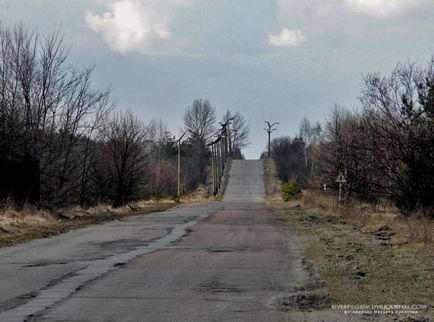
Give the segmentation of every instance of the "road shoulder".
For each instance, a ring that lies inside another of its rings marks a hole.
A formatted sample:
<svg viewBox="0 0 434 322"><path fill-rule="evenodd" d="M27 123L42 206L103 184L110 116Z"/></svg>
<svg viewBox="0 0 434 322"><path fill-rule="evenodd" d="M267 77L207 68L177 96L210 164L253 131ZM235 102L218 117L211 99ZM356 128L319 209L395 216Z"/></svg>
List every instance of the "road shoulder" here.
<svg viewBox="0 0 434 322"><path fill-rule="evenodd" d="M360 318L370 321L433 321L431 301L433 294L432 248L419 249L418 252L410 251L397 246L387 240L381 239L382 235L361 231L359 227L349 224L342 218L326 216L302 208L297 201L288 203L273 201L268 205L281 216L283 229L287 230L292 244L291 249L295 249L307 276L299 283L297 291L289 301L288 311L297 313L312 310L321 318L332 313L343 321ZM374 314L372 307L378 305L422 305L416 309L404 307L392 310L376 310L383 313ZM347 316L344 311L353 311ZM338 305L351 305L351 307L344 307ZM358 314L365 310L367 314ZM384 315L383 311L392 311Z"/></svg>

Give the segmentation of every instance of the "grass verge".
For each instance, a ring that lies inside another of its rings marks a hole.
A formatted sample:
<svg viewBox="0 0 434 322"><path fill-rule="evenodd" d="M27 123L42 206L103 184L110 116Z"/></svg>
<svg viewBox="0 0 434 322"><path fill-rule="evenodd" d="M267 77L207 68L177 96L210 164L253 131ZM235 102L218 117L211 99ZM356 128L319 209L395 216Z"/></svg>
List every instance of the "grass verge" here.
<svg viewBox="0 0 434 322"><path fill-rule="evenodd" d="M304 241L304 263L315 285L323 285L330 297L332 304L353 305L426 305L427 310L420 310L418 314L393 314L385 316L373 315L365 317L369 320L380 321L434 321L433 303L434 295L434 222L423 218L407 218L400 215L392 208L385 206L376 208L362 204L353 204L350 208L338 210L334 197L318 193L304 192L299 199L288 202L282 202L277 194L269 194L269 205L283 217L287 228L301 237ZM266 185L273 186L274 178L266 179ZM272 172L272 166L267 165L267 178Z"/></svg>
<svg viewBox="0 0 434 322"><path fill-rule="evenodd" d="M114 209L108 206L100 206L84 210L79 208L64 209L55 214L35 209L30 207L26 207L17 211L11 207L5 207L0 210L0 247L9 246L39 238L44 238L56 235L87 226L108 221L119 220L126 217L146 214L156 212L164 211L177 205L177 203L170 201L160 201L156 202L145 202L139 203L133 211L127 207Z"/></svg>

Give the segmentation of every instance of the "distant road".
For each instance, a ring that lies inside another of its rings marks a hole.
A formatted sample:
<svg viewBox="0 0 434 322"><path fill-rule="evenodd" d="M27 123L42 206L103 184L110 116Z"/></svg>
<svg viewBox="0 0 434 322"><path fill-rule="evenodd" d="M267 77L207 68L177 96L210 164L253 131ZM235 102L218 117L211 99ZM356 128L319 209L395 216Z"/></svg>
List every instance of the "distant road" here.
<svg viewBox="0 0 434 322"><path fill-rule="evenodd" d="M290 321L289 315L273 308L272 304L276 297L293 290L296 280L286 233L275 225L278 219L265 205L262 161L233 161L224 202L203 203L183 206L161 213L135 217L85 228L54 237L34 241L21 245L0 249L0 317L0 321L22 321L31 315L30 321Z"/></svg>

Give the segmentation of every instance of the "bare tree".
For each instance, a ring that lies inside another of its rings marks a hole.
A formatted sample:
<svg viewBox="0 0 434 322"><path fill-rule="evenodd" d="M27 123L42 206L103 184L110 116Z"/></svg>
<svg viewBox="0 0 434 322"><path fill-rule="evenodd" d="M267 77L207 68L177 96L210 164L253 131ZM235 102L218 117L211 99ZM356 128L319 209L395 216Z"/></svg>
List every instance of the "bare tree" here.
<svg viewBox="0 0 434 322"><path fill-rule="evenodd" d="M215 107L213 107L209 101L210 100L196 99L191 106L187 108L185 112L184 119L185 128L189 130L198 140L205 142L213 135L215 131L216 113Z"/></svg>
<svg viewBox="0 0 434 322"><path fill-rule="evenodd" d="M311 185L314 179L316 162L320 140L322 133L322 128L319 122L312 126L310 122L305 116L300 123L299 128L299 132L298 136L304 140L306 148L306 157L307 165L310 169L310 175Z"/></svg>
<svg viewBox="0 0 434 322"><path fill-rule="evenodd" d="M191 106L186 109L184 116L184 124L187 131L188 129L191 134L182 148L184 154L182 157L182 162L184 165L184 173L188 176L187 180L187 187L193 189L199 184L206 184L207 174L206 169L210 162L211 155L207 143L215 133L216 129L215 123L216 121L216 110L207 99L196 99Z"/></svg>
<svg viewBox="0 0 434 322"><path fill-rule="evenodd" d="M366 127L369 134L374 140L372 146L362 147L372 153L382 174L387 180L386 191L404 213L409 213L419 210L431 215L434 207L432 196L434 192L434 165L432 161L434 149L434 59L433 57L426 67L420 67L410 63L404 64L400 62L388 77L381 77L377 74L370 74L365 77L361 97L367 122Z"/></svg>
<svg viewBox="0 0 434 322"><path fill-rule="evenodd" d="M91 78L93 67L81 70L67 63L67 51L57 30L46 38L42 38L35 32L30 32L20 25L12 29L0 27L0 106L4 130L9 129L5 136L9 136L11 124L19 128L20 138L16 141L8 141L9 146L16 145L11 149L19 153L14 156L26 161L27 167L32 169L35 174L25 185L27 190L37 190L35 198L47 205L75 201L86 177L83 173L89 167L82 164L88 162L88 148L84 148L85 138L91 138L99 119L110 109L109 98L109 91L96 91L91 88ZM10 172L21 172L18 168ZM27 195L36 193L30 192Z"/></svg>
<svg viewBox="0 0 434 322"><path fill-rule="evenodd" d="M426 66L420 67L410 63L399 63L389 76L383 77L375 73L364 77L361 99L363 109L353 112L343 108L335 108L327 123L324 139L319 144L320 161L318 167L321 171L321 178L324 183L334 184L334 179L341 170L345 175L348 182L346 186L349 195L375 203L378 199L386 198L391 199L404 213L409 214L419 211L432 216L434 205L431 197L434 193L434 163L432 162L434 153L434 58Z"/></svg>
<svg viewBox="0 0 434 322"><path fill-rule="evenodd" d="M290 180L295 180L298 184L303 185L305 184L305 174L306 170L305 165L305 145L302 139L298 138L292 139L289 137L279 137L272 140L271 145L271 156L276 162L279 179L284 182Z"/></svg>
<svg viewBox="0 0 434 322"><path fill-rule="evenodd" d="M248 125L246 121L242 115L238 112L232 114L228 109L223 118L222 123L228 122L227 130L228 134L229 144L229 150L232 157L236 159L242 157L241 149L249 145L249 136L250 130Z"/></svg>
<svg viewBox="0 0 434 322"><path fill-rule="evenodd" d="M177 179L177 165L176 161L177 153L177 145L173 135L162 121L156 121L152 120L147 126L149 134L149 142L151 142L152 146L150 150L150 156L151 160L149 166L153 171L149 171L148 184L148 189L151 194L158 198L167 197L172 197L176 193Z"/></svg>
<svg viewBox="0 0 434 322"><path fill-rule="evenodd" d="M145 150L146 130L144 124L141 122L129 112L122 114L120 113L113 116L105 125L102 131L104 140L102 147L102 158L101 162L105 163L109 177L108 183L110 188L108 193L114 207L126 205L127 203L140 197L144 183L144 173L146 157ZM101 164L97 166L104 169L104 165Z"/></svg>

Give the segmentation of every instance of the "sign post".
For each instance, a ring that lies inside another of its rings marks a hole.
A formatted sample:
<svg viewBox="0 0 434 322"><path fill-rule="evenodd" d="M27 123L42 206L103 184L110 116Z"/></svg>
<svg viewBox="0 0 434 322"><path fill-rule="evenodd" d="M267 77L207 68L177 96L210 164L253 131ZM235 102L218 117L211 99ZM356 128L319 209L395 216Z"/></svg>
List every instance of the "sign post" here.
<svg viewBox="0 0 434 322"><path fill-rule="evenodd" d="M342 194L342 184L347 182L347 181L345 177L342 172L343 171L340 171L335 181L337 183L339 183L339 188L338 205L339 209L341 208Z"/></svg>

